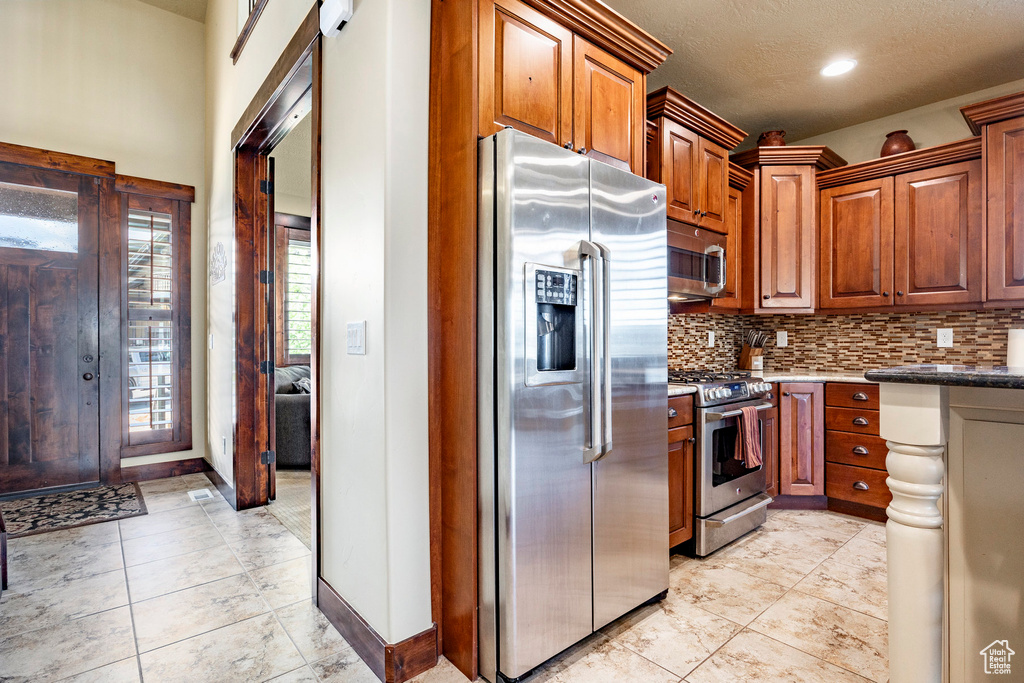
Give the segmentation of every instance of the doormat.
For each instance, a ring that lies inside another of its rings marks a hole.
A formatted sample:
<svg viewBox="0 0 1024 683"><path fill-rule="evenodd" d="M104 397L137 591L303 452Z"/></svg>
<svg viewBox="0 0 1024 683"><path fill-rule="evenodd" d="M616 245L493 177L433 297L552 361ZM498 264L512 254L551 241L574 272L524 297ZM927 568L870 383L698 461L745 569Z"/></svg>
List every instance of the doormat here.
<svg viewBox="0 0 1024 683"><path fill-rule="evenodd" d="M140 489L136 482L121 484L0 502L0 508L6 525L9 539L138 516L147 514L146 506Z"/></svg>

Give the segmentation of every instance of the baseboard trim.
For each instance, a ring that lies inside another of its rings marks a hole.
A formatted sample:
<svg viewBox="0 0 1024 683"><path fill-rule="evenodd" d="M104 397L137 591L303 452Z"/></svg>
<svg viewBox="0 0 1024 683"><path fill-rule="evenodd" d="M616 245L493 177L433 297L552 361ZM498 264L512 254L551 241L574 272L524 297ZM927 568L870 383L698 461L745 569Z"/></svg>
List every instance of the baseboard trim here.
<svg viewBox="0 0 1024 683"><path fill-rule="evenodd" d="M826 496L806 496L780 495L774 497L773 502L767 506L771 509L823 510L828 509L828 501Z"/></svg>
<svg viewBox="0 0 1024 683"><path fill-rule="evenodd" d="M207 477L212 481L225 500L233 509L237 510L236 498L234 489L228 484L218 472L207 463L206 472Z"/></svg>
<svg viewBox="0 0 1024 683"><path fill-rule="evenodd" d="M203 472L210 467L202 457L189 459L147 464L120 468L120 477L122 483L146 481Z"/></svg>
<svg viewBox="0 0 1024 683"><path fill-rule="evenodd" d="M437 648L436 625L399 643L389 644L378 634L332 586L322 579L317 578L317 594L319 608L376 676L384 683L403 683L435 666L437 662Z"/></svg>
<svg viewBox="0 0 1024 683"><path fill-rule="evenodd" d="M888 521L887 513L885 509L839 499L827 498L828 510L883 523Z"/></svg>

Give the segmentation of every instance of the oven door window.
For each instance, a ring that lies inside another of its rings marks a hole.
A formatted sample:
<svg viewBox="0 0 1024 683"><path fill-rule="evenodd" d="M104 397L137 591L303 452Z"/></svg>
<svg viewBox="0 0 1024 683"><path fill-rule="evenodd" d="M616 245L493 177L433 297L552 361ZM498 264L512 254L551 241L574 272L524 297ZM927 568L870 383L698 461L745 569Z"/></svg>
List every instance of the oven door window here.
<svg viewBox="0 0 1024 683"><path fill-rule="evenodd" d="M713 430L711 434L712 484L717 487L757 471L763 467L747 468L741 454L737 457L740 447L738 436L739 432L739 421L735 418L730 418L720 427ZM761 431L762 454L763 452L763 422L759 420Z"/></svg>

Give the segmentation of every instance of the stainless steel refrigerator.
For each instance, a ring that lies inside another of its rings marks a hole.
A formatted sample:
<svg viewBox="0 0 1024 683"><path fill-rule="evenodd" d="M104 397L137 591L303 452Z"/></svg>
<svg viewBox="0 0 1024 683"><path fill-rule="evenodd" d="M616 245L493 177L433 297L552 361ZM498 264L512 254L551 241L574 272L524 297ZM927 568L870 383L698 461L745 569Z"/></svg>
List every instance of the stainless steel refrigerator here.
<svg viewBox="0 0 1024 683"><path fill-rule="evenodd" d="M632 609L663 594L668 588L669 551L668 544L666 207L664 186L508 128L480 142L479 291L480 671L492 683L520 678L553 656Z"/></svg>

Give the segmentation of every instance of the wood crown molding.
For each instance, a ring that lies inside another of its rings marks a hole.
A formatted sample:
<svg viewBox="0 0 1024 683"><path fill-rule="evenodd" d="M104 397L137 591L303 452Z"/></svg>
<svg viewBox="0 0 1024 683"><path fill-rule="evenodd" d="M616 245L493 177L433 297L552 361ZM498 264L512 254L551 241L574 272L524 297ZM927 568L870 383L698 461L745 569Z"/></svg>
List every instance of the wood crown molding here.
<svg viewBox="0 0 1024 683"><path fill-rule="evenodd" d="M527 4L594 44L648 74L663 63L673 51L669 47L603 3L590 0L525 0Z"/></svg>
<svg viewBox="0 0 1024 683"><path fill-rule="evenodd" d="M667 86L647 95L647 116L651 119L665 117L709 139L730 151L734 149L747 137L747 133L673 89Z"/></svg>
<svg viewBox="0 0 1024 683"><path fill-rule="evenodd" d="M195 199L195 188L190 186L129 176L117 175L115 179L115 188L117 192L150 196L194 203Z"/></svg>
<svg viewBox="0 0 1024 683"><path fill-rule="evenodd" d="M961 107L960 111L974 135L980 135L982 125L993 123L1019 116L1024 116L1024 92L1016 93Z"/></svg>
<svg viewBox="0 0 1024 683"><path fill-rule="evenodd" d="M261 120L272 107L300 68L311 68L311 63L300 60L301 56L309 50L319 34L319 3L315 2L246 108L233 129L231 137L233 150L245 142Z"/></svg>
<svg viewBox="0 0 1024 683"><path fill-rule="evenodd" d="M422 632L395 644L388 644L329 583L318 577L317 582L317 603L320 609L359 656L383 683L403 683L436 665L437 655L436 624Z"/></svg>
<svg viewBox="0 0 1024 683"><path fill-rule="evenodd" d="M749 184L753 178L752 172L734 163L730 162L729 167L729 185L735 189L744 190Z"/></svg>
<svg viewBox="0 0 1024 683"><path fill-rule="evenodd" d="M982 156L982 140L980 136L922 149L897 154L822 172L816 176L819 189L827 188L920 170L937 166L977 159Z"/></svg>
<svg viewBox="0 0 1024 683"><path fill-rule="evenodd" d="M74 174L111 178L115 177L115 166L114 162L8 143L0 142L0 162L47 169Z"/></svg>
<svg viewBox="0 0 1024 683"><path fill-rule="evenodd" d="M846 166L847 162L827 146L763 146L735 154L730 157L731 162L747 169L751 169L756 166L797 165L814 165L818 171L825 171L839 167Z"/></svg>

